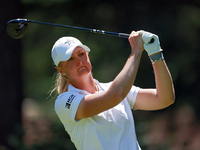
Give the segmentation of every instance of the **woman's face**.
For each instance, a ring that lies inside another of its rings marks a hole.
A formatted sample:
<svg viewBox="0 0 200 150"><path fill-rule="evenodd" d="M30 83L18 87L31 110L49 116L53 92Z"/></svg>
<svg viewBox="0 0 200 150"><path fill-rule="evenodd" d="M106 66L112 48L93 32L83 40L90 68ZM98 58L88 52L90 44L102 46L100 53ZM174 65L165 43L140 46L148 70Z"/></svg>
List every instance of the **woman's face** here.
<svg viewBox="0 0 200 150"><path fill-rule="evenodd" d="M83 77L89 73L91 73L92 68L91 65L89 57L87 51L86 53L82 47L76 47L73 52L69 60L65 61L61 61L57 69L61 74L65 74L65 75L71 83L75 80L79 79Z"/></svg>

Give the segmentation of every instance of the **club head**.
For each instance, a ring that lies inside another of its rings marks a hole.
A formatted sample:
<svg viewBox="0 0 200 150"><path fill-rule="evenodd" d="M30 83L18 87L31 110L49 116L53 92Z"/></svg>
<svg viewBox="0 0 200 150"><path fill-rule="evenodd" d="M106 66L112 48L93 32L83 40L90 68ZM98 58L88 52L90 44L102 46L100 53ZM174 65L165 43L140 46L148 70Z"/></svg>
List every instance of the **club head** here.
<svg viewBox="0 0 200 150"><path fill-rule="evenodd" d="M28 20L26 19L12 19L14 20L10 20L7 24L6 27L6 31L9 36L15 39L19 39L24 36L25 33L28 26Z"/></svg>

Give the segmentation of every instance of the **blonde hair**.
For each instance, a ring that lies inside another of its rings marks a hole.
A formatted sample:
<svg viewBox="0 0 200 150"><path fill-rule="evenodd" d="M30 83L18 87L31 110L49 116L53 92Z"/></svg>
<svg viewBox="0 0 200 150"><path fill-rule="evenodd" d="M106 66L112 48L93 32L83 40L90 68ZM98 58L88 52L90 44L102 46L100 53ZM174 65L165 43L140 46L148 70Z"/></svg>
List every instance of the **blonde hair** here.
<svg viewBox="0 0 200 150"><path fill-rule="evenodd" d="M58 72L54 75L54 77L55 81L53 82L55 82L54 85L53 89L51 90L50 90L49 94L50 92L49 97L50 95L51 97L56 90L58 95L59 95L67 91L68 91L69 82L65 76Z"/></svg>
<svg viewBox="0 0 200 150"><path fill-rule="evenodd" d="M61 94L67 91L68 89L69 82L65 76L58 72L56 78L55 85L56 91L57 89L58 94Z"/></svg>

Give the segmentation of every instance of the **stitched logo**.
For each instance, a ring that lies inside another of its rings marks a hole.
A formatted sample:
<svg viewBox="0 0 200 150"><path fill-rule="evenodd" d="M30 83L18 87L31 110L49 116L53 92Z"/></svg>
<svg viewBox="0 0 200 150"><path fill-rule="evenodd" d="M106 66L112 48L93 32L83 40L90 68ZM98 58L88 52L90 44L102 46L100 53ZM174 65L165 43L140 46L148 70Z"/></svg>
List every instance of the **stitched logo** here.
<svg viewBox="0 0 200 150"><path fill-rule="evenodd" d="M63 44L68 44L69 46L73 43L74 45L75 41L73 39L69 39Z"/></svg>
<svg viewBox="0 0 200 150"><path fill-rule="evenodd" d="M66 108L70 109L72 101L73 101L76 96L72 94L73 95L70 95L66 103L65 108Z"/></svg>

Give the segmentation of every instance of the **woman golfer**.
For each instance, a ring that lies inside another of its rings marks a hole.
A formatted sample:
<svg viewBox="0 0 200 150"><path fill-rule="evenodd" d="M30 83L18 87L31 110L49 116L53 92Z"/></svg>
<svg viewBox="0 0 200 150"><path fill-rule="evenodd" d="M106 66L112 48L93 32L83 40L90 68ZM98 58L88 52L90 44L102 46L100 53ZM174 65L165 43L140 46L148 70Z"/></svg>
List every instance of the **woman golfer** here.
<svg viewBox="0 0 200 150"><path fill-rule="evenodd" d="M55 43L52 49L52 57L59 75L57 79L57 90L59 94L55 102L55 110L66 131L70 136L72 141L78 150L140 150L140 147L137 141L135 130L133 117L131 109L148 110L156 110L164 108L174 103L174 90L171 76L163 57L158 37L157 35L144 31L132 32L128 38L131 48L131 52L123 68L113 81L109 83L101 83L92 77L92 68L88 54L90 50L87 46L83 45L79 40L73 37L62 37ZM156 89L142 89L133 85L135 80L143 49L146 50L152 62L155 75Z"/></svg>

